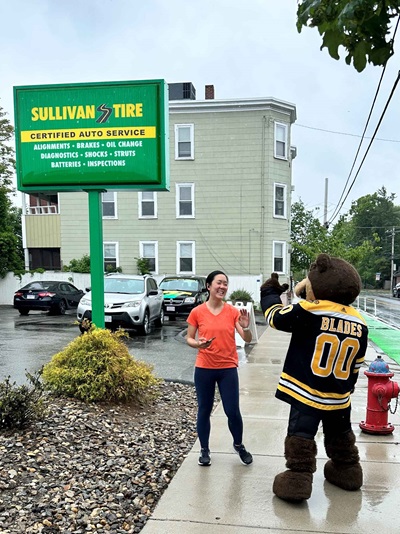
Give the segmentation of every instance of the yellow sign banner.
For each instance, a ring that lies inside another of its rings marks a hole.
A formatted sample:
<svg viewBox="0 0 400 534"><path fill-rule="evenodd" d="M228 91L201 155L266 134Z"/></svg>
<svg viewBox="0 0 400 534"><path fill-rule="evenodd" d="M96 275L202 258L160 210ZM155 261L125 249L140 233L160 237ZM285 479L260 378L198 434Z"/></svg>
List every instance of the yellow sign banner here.
<svg viewBox="0 0 400 534"><path fill-rule="evenodd" d="M156 138L156 126L125 126L123 127L93 128L65 129L41 130L27 130L21 131L21 142L24 143L48 142L63 139L75 140L94 139L103 139L107 140L114 139L130 139L135 138L146 139L152 139Z"/></svg>

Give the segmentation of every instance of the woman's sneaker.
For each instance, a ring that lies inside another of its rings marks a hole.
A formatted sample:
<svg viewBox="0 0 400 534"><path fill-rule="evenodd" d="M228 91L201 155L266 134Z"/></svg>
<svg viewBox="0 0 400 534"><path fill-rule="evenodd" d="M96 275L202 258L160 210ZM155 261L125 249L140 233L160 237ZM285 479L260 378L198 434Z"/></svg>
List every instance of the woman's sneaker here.
<svg viewBox="0 0 400 534"><path fill-rule="evenodd" d="M245 465L249 465L253 462L253 458L251 454L248 452L243 444L236 446L234 443L233 447L235 452L239 455L241 463Z"/></svg>
<svg viewBox="0 0 400 534"><path fill-rule="evenodd" d="M198 464L202 466L209 466L211 465L210 450L207 448L202 448L200 452L200 455L198 460Z"/></svg>

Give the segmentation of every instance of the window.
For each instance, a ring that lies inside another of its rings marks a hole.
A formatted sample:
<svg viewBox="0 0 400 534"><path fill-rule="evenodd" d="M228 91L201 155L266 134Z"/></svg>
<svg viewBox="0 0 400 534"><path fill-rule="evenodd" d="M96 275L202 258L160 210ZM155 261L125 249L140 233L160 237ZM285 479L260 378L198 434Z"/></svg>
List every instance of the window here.
<svg viewBox="0 0 400 534"><path fill-rule="evenodd" d="M186 183L182 183L180 184L176 184L177 189L176 192L176 218L194 218L194 184Z"/></svg>
<svg viewBox="0 0 400 534"><path fill-rule="evenodd" d="M181 159L192 160L194 159L194 124L175 124L175 160Z"/></svg>
<svg viewBox="0 0 400 534"><path fill-rule="evenodd" d="M157 193L152 191L146 191L142 192L139 192L138 198L139 206L139 218L157 218Z"/></svg>
<svg viewBox="0 0 400 534"><path fill-rule="evenodd" d="M282 159L287 159L287 125L280 123L275 123L275 148L274 157Z"/></svg>
<svg viewBox="0 0 400 534"><path fill-rule="evenodd" d="M273 271L278 273L282 273L282 274L286 272L286 242L280 241L274 241L273 244L273 268L272 266Z"/></svg>
<svg viewBox="0 0 400 534"><path fill-rule="evenodd" d="M183 242L177 242L177 274L188 273L195 274L195 256L194 258L195 250L195 243L192 241L187 241Z"/></svg>
<svg viewBox="0 0 400 534"><path fill-rule="evenodd" d="M282 184L274 183L274 217L286 218L286 185Z"/></svg>
<svg viewBox="0 0 400 534"><path fill-rule="evenodd" d="M140 257L148 260L149 264L149 270L154 274L158 274L158 242L154 241L144 242L143 241L139 243L140 251Z"/></svg>
<svg viewBox="0 0 400 534"><path fill-rule="evenodd" d="M116 270L119 265L118 256L118 243L106 242L103 244L104 264L104 272L111 272Z"/></svg>
<svg viewBox="0 0 400 534"><path fill-rule="evenodd" d="M117 219L116 206L116 193L111 191L106 192L102 193L102 214L103 218L110 218Z"/></svg>

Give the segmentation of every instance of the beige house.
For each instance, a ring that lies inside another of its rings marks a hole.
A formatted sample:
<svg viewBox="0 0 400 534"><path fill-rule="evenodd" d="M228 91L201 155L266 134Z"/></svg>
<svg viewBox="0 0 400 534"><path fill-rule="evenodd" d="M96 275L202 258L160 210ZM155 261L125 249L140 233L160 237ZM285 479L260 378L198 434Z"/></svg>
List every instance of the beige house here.
<svg viewBox="0 0 400 534"><path fill-rule="evenodd" d="M137 273L137 257L148 258L154 274L205 274L215 269L221 269L232 275L255 275L267 278L273 270L281 274L281 281L287 280L290 274L290 252L289 247L292 180L292 161L297 153L291 145L291 126L297 118L295 105L271 97L222 100L214 99L214 86L206 86L205 100L195 100L195 88L190 83L170 85L169 119L170 145L170 192L110 191L103 193L103 224L105 265L120 267L124 273ZM74 192L56 194L24 195L23 235L27 269L43 268L56 270L89 253L88 200L86 193Z"/></svg>

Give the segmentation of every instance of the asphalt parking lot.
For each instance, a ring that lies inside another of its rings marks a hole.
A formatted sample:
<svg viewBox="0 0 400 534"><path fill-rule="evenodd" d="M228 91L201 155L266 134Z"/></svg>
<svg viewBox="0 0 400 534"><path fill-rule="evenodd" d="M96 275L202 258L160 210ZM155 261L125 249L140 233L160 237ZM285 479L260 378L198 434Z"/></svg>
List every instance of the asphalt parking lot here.
<svg viewBox="0 0 400 534"><path fill-rule="evenodd" d="M51 359L53 355L62 350L74 339L80 334L76 321L76 310L68 310L65 315L54 316L44 312L30 312L28 316L22 316L11 306L0 306L0 321L1 325L0 346L0 381L10 375L12 382L19 384L26 383L26 371L33 373L38 370ZM196 352L186 344L185 338L186 330L186 323L185 319L180 318L175 321L166 321L163 327L152 327L151 333L147 336L142 336L132 331L127 343L130 352L135 358L145 361L153 366L156 375L167 380L193 382L193 369ZM247 354L251 351L252 345L238 351L241 364L245 363ZM259 336L265 328L261 317L257 324L257 331Z"/></svg>

